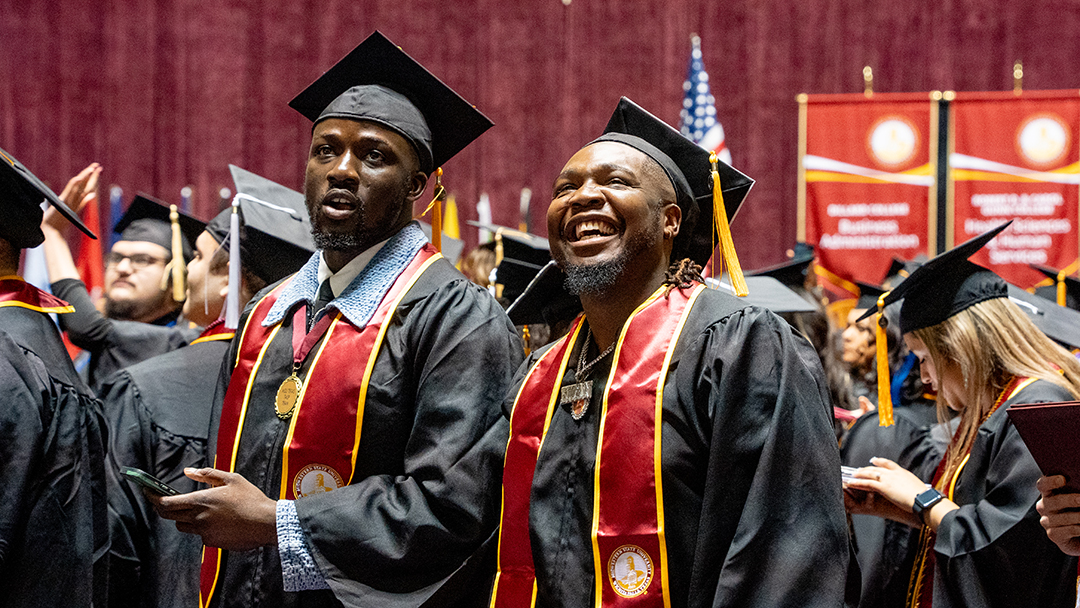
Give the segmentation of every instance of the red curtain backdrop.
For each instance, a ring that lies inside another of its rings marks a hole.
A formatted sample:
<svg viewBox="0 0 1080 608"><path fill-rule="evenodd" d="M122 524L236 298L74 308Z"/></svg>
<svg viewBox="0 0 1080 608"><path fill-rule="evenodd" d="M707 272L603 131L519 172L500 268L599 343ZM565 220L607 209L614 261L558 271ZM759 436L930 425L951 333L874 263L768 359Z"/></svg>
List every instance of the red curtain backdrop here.
<svg viewBox="0 0 1080 608"><path fill-rule="evenodd" d="M534 191L531 219L535 232L546 234L544 216L552 179L572 153L599 133L620 95L627 95L669 122L677 122L693 32L701 35L705 66L735 165L759 181L734 225L741 261L750 269L780 261L796 234L797 93L861 93L863 65L872 65L878 92L1010 90L1014 60L1024 61L1025 89L1079 88L1080 4L1071 1L919 0L912 2L856 3L845 0L570 0L458 0L323 0L319 2L266 0L0 0L0 143L56 189L92 160L104 164L103 183L124 187L126 204L138 189L178 203L182 186L194 186L195 214L208 219L218 208L217 190L231 185L226 164L233 163L300 190L310 125L286 105L288 100L374 29L380 29L493 119L497 126L447 166L446 184L456 195L463 220L474 219L478 194L488 192L497 223L516 226L519 190L526 185ZM476 231L464 229L471 246Z"/></svg>

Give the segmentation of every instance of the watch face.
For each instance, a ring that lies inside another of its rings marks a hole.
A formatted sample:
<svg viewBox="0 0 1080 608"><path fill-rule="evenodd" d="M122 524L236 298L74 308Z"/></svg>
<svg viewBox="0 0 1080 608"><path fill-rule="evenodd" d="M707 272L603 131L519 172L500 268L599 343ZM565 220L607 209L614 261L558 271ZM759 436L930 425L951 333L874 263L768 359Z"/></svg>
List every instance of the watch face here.
<svg viewBox="0 0 1080 608"><path fill-rule="evenodd" d="M917 495L914 500L912 509L915 514L920 514L927 508L932 506L944 498L942 494L935 489L931 488Z"/></svg>

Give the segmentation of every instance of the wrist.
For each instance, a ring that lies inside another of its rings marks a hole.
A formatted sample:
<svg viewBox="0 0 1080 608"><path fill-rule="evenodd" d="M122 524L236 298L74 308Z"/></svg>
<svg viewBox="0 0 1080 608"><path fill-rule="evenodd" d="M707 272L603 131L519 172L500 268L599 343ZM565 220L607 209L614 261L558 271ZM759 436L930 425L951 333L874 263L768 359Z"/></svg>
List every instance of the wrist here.
<svg viewBox="0 0 1080 608"><path fill-rule="evenodd" d="M929 520L928 516L933 508L944 500L944 495L934 488L927 486L927 489L919 493L914 497L912 507L912 513L925 525L929 525Z"/></svg>

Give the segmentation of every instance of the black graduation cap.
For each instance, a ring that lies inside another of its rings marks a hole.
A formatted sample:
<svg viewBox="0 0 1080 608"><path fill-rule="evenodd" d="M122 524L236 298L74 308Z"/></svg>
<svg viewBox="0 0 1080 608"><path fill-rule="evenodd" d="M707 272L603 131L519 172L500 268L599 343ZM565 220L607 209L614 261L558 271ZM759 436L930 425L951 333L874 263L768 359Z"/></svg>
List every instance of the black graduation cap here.
<svg viewBox="0 0 1080 608"><path fill-rule="evenodd" d="M469 224L488 231L494 236L493 240L480 246L497 252L497 262L495 274L495 284L503 286L498 296L510 300L515 300L523 293L534 278L551 260L549 239L511 228L469 221ZM498 259L498 251L501 246L502 258ZM564 289L560 284L559 289Z"/></svg>
<svg viewBox="0 0 1080 608"><path fill-rule="evenodd" d="M451 237L444 233L441 236L441 247L440 252L444 258L455 265L460 260L461 254L464 249L464 242L459 239ZM430 241L431 239L433 230L431 225L422 221L418 221L418 223Z"/></svg>
<svg viewBox="0 0 1080 608"><path fill-rule="evenodd" d="M1030 293L1012 284L1007 284L1008 298L1015 303L1031 320L1036 327L1053 340L1071 349L1080 348L1080 312L1069 308L1057 305L1054 301Z"/></svg>
<svg viewBox="0 0 1080 608"><path fill-rule="evenodd" d="M3 220L0 224L0 237L8 241L15 247L21 249L36 247L44 241L44 235L39 227L43 216L41 206L42 201L47 201L80 230L90 237L96 239L96 235L81 222L77 214L59 199L57 195L34 175L20 162L4 150L0 149L0 198L3 202Z"/></svg>
<svg viewBox="0 0 1080 608"><path fill-rule="evenodd" d="M756 276L765 276L774 278L786 286L803 288L810 266L814 259L812 252L796 256L787 262L753 271L747 272L747 277Z"/></svg>
<svg viewBox="0 0 1080 608"><path fill-rule="evenodd" d="M777 314L789 313L810 312L820 310L816 306L785 285L781 281L769 276L747 276L745 279L750 293L741 299L745 304L757 306L768 309ZM706 279L706 285L735 296L735 291L729 282L710 277Z"/></svg>
<svg viewBox="0 0 1080 608"><path fill-rule="evenodd" d="M239 201L241 265L266 282L272 283L300 269L309 259L316 249L311 234L311 228L304 195L263 177L233 165L229 165ZM228 250L229 244L228 236L232 211L230 207L219 213L206 227L206 231Z"/></svg>
<svg viewBox="0 0 1080 608"><path fill-rule="evenodd" d="M289 105L315 123L327 118L344 118L376 122L397 131L412 143L419 157L421 170L430 174L492 126L491 121L379 32L375 31L291 101Z"/></svg>
<svg viewBox="0 0 1080 608"><path fill-rule="evenodd" d="M169 204L143 193L139 193L114 227L114 232L121 234L116 241L143 241L157 244L172 252L172 236ZM178 212L178 223L183 236L182 245L185 263L193 258L192 245L207 225L191 216Z"/></svg>
<svg viewBox="0 0 1080 608"><path fill-rule="evenodd" d="M1058 295L1058 283L1063 283L1065 291L1065 300L1064 305L1072 309L1080 308L1080 281L1069 275L1063 275L1059 281L1060 271L1044 266L1032 264L1030 267L1042 273L1047 277L1055 281L1054 285L1048 288L1043 293L1036 289L1036 294L1049 298L1060 304L1062 304Z"/></svg>
<svg viewBox="0 0 1080 608"><path fill-rule="evenodd" d="M881 287L858 281L855 281L861 292L854 308L857 309L873 309L876 311L878 298L887 291Z"/></svg>
<svg viewBox="0 0 1080 608"><path fill-rule="evenodd" d="M674 186L683 216L683 226L675 240L672 259L687 257L704 266L713 252L713 203L710 153L626 97L622 97L601 136L592 142L613 141L633 147L653 159L662 167ZM727 218L731 221L754 183L752 179L719 160L717 164Z"/></svg>
<svg viewBox="0 0 1080 608"><path fill-rule="evenodd" d="M885 305L904 299L900 314L901 333L905 333L935 325L980 302L1008 296L1006 283L1000 276L985 268L972 263L967 259L1012 223L1009 221L958 246L933 258L917 269L897 287L888 293L884 300ZM878 311L876 307L868 310L859 320L866 318Z"/></svg>
<svg viewBox="0 0 1080 608"><path fill-rule="evenodd" d="M553 326L572 319L583 309L579 298L569 293L564 287L566 276L553 259L543 267L506 311L508 316L515 325L525 325L543 323Z"/></svg>

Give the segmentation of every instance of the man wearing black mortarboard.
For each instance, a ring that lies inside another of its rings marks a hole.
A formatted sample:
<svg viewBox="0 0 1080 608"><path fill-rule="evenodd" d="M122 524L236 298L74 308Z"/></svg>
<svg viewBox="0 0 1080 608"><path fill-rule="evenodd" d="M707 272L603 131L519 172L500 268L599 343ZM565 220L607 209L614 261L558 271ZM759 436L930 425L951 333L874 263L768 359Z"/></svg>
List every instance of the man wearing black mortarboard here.
<svg viewBox="0 0 1080 608"><path fill-rule="evenodd" d="M41 203L47 201L91 238L96 238L78 219L73 211L13 157L0 149L0 204L4 217L0 224L0 396L0 538L0 603L8 607L87 607L104 604L106 586L105 557L109 541L104 490L105 425L98 400L76 373L49 314L70 315L71 305L30 285L18 276L21 250L39 245L44 237L39 227L42 217ZM90 172L84 172L64 190L65 201L81 200Z"/></svg>
<svg viewBox="0 0 1080 608"><path fill-rule="evenodd" d="M90 387L99 393L103 381L117 370L183 346L199 336L199 330L189 328L187 322L179 319L184 298L184 267L193 255L190 244L202 229L202 223L179 212L174 226L170 218L170 206L140 193L113 229L119 236L107 256L105 270L105 316L98 311L80 277L63 232L69 224L56 212L47 212L41 228L45 237L43 250L53 293L70 303L76 311L60 318L60 326L74 344L90 353L88 376ZM95 163L89 167L91 190L95 189L102 168Z"/></svg>
<svg viewBox="0 0 1080 608"><path fill-rule="evenodd" d="M184 318L206 328L191 344L121 370L105 381L101 393L110 428L108 483L112 537L109 577L111 606L161 608L192 606L198 590L202 542L198 536L179 532L174 524L159 517L138 488L118 475L119 467L130 466L150 472L182 493L197 490L201 484L184 476L184 468L204 466L207 455L208 433L218 374L235 332L236 320L228 311L238 311L262 288L299 270L315 251L303 195L239 167L230 166L235 186L236 214L231 207L216 216L196 239L194 257L187 267L187 296L184 302ZM232 223L235 214L237 250L232 245ZM230 276L233 264L239 264L239 271Z"/></svg>
<svg viewBox="0 0 1080 608"><path fill-rule="evenodd" d="M753 181L719 161L642 108L623 97L602 136L575 153L555 181L547 217L551 254L565 275L566 294L536 303L547 319L575 299L581 311L566 337L528 357L504 406L511 434L505 458L502 514L493 608L636 606L674 607L841 606L849 557L837 448L831 425L831 409L817 356L810 344L774 313L702 284L699 268L712 256L715 224L737 294L744 286L725 228Z"/></svg>
<svg viewBox="0 0 1080 608"><path fill-rule="evenodd" d="M203 606L286 605L485 605L491 573L489 542L498 520L498 474L502 452L475 449L484 437L505 447L505 435L498 438L499 408L523 351L512 326L493 297L464 277L432 247L412 217L413 203L423 195L429 175L489 127L491 122L377 31L290 103L314 122L305 180L306 201L318 252L297 273L256 295L243 313L219 385L210 438L216 468L187 471L188 477L217 487L155 500L159 513L204 540L201 589Z"/></svg>

